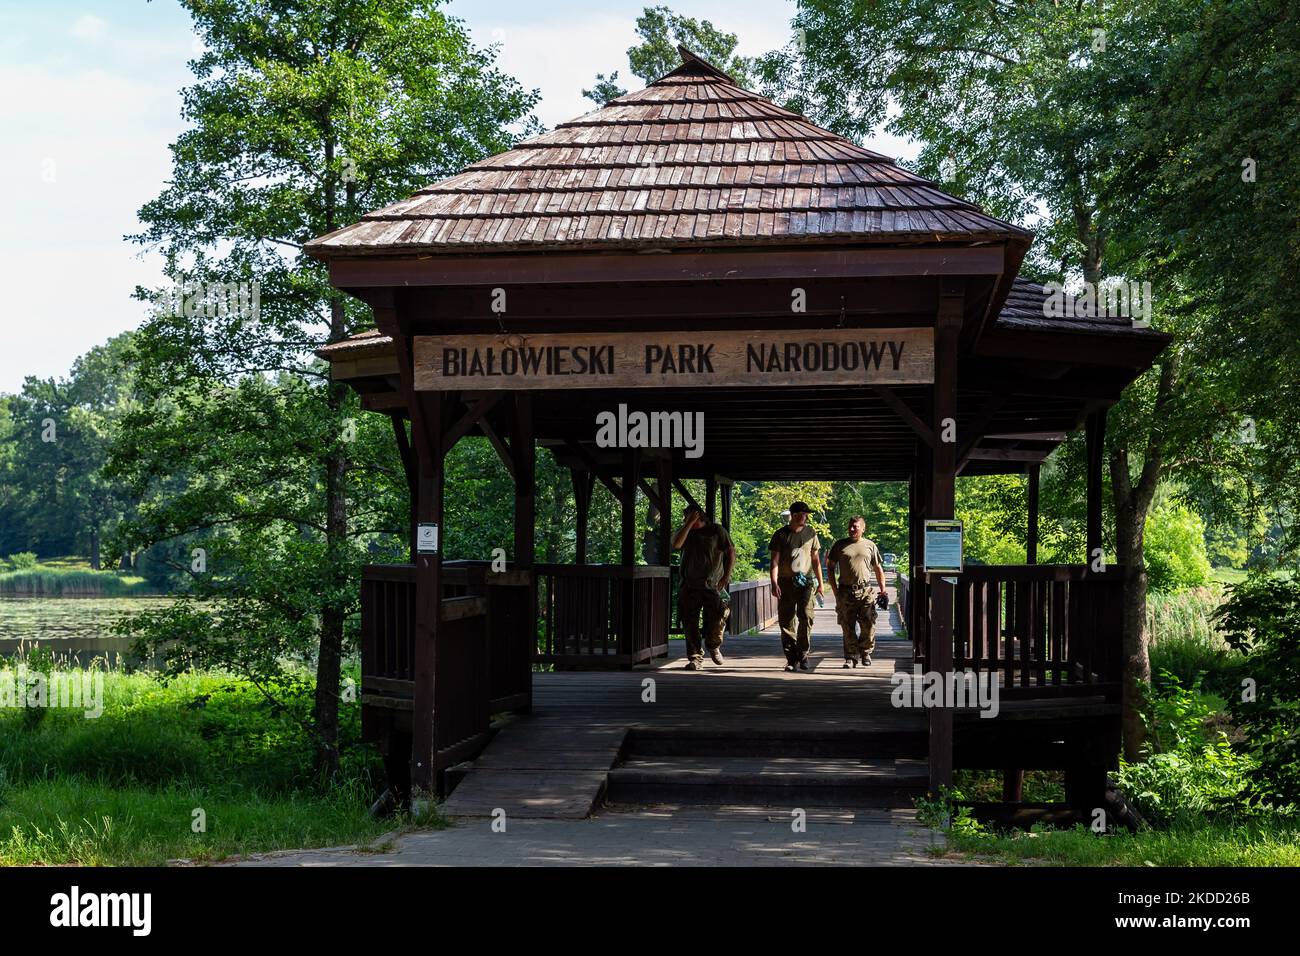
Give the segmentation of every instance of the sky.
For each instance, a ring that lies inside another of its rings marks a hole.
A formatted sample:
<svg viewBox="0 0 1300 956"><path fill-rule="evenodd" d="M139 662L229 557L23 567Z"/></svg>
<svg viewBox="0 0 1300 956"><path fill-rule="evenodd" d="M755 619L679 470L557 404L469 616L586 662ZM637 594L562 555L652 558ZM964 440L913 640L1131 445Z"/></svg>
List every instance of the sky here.
<svg viewBox="0 0 1300 956"><path fill-rule="evenodd" d="M140 230L136 210L159 193L170 172L169 145L182 130L180 92L193 78L185 65L200 49L186 13L174 0L0 0L0 279L5 293L0 308L0 393L18 391L25 376L64 376L78 355L141 322L143 307L130 296L136 285L155 286L162 282L158 256L122 237ZM625 51L637 40L633 22L645 6L656 2L739 35L741 54L757 55L788 43L795 0L450 0L445 9L464 21L477 45L498 44L498 66L542 95L535 113L548 128L593 107L580 93L601 72L620 71L620 81L633 88ZM865 144L891 155L906 155L907 145L887 138Z"/></svg>

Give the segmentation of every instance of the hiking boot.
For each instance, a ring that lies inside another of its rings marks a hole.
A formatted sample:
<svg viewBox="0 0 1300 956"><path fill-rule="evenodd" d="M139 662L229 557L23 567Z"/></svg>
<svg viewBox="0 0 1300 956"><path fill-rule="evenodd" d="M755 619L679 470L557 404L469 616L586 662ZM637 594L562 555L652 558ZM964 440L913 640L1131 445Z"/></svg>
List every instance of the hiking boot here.
<svg viewBox="0 0 1300 956"><path fill-rule="evenodd" d="M711 660L717 665L722 666L724 663L724 659L720 651L720 648L714 648L709 651Z"/></svg>
<svg viewBox="0 0 1300 956"><path fill-rule="evenodd" d="M809 671L809 665L807 659L801 659L798 663L798 668L803 671Z"/></svg>
<svg viewBox="0 0 1300 956"><path fill-rule="evenodd" d="M849 668L858 666L856 660L852 659L846 658L842 666L844 670Z"/></svg>
<svg viewBox="0 0 1300 956"><path fill-rule="evenodd" d="M871 665L872 661L870 654L865 654L865 653L861 655L861 666L867 667Z"/></svg>
<svg viewBox="0 0 1300 956"><path fill-rule="evenodd" d="M697 661L696 659L692 659L687 662L684 670L693 671L697 671L702 669L702 661Z"/></svg>
<svg viewBox="0 0 1300 956"><path fill-rule="evenodd" d="M792 662L788 662L783 669L788 672L792 672L796 670L796 665Z"/></svg>

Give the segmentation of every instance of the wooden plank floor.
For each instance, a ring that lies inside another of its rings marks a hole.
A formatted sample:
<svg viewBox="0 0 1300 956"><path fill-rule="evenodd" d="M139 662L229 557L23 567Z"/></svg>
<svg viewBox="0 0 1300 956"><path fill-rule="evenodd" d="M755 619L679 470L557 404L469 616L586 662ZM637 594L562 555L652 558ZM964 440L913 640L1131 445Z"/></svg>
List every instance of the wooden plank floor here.
<svg viewBox="0 0 1300 956"><path fill-rule="evenodd" d="M821 735L862 738L903 730L924 730L924 716L902 713L889 705L890 677L896 666L911 666L911 644L895 636L899 616L893 605L877 624L877 649L871 667L843 670L842 640L831 603L816 614L810 672L785 673L779 631L774 627L755 635L729 636L723 646L724 666L706 661L704 672L685 671L684 641L671 641L669 660L629 671L540 673L534 675L534 713L511 720L501 729L450 796L444 809L452 817L489 816L501 809L509 816L571 818L588 816L601 797L607 773L617 762L630 732L751 739L771 735Z"/></svg>

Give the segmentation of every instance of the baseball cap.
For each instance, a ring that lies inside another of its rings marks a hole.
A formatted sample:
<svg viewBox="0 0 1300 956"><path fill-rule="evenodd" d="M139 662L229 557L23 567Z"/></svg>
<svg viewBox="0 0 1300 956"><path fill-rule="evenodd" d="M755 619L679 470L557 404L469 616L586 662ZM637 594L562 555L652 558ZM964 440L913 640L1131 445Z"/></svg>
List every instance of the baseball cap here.
<svg viewBox="0 0 1300 956"><path fill-rule="evenodd" d="M802 501L796 501L791 505L789 510L792 514L800 512L808 514L812 513L808 505Z"/></svg>

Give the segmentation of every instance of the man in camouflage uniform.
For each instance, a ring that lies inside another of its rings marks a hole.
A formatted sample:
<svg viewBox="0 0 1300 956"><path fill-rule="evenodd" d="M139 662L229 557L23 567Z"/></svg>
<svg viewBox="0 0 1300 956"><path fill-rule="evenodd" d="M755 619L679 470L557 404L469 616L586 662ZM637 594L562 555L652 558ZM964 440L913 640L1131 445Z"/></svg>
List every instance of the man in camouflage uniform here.
<svg viewBox="0 0 1300 956"><path fill-rule="evenodd" d="M775 532L769 544L771 589L778 600L778 615L783 651L787 660L786 671L809 670L808 655L816 607L816 598L823 593L822 571L819 552L820 544L818 537L808 520L811 509L804 502L798 500L790 506L789 524Z"/></svg>
<svg viewBox="0 0 1300 956"><path fill-rule="evenodd" d="M828 573L831 587L836 596L837 617L843 633L844 668L870 665L875 643L874 629L877 618L877 607L887 607L888 599L880 554L874 542L864 537L865 519L857 514L850 520L848 537L836 541L828 556ZM879 593L872 587L872 575L879 587Z"/></svg>
<svg viewBox="0 0 1300 956"><path fill-rule="evenodd" d="M704 619L704 641L711 659L717 666L724 663L721 648L730 611L727 592L736 556L734 547L725 528L709 520L699 508L690 505L685 512L684 523L673 538L672 549L682 551L681 580L678 603L679 619L685 634L688 655L687 670L698 671L703 667L700 620L702 611Z"/></svg>

